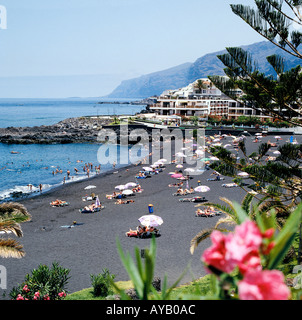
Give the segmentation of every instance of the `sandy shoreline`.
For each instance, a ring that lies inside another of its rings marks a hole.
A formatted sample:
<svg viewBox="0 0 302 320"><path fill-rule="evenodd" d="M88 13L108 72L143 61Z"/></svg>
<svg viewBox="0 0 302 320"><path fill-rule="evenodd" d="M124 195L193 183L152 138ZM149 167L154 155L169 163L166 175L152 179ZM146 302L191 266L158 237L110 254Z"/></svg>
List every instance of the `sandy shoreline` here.
<svg viewBox="0 0 302 320"><path fill-rule="evenodd" d="M200 260L201 253L211 244L209 239L199 245L194 255L190 254L189 248L191 239L201 230L215 225L219 217L207 218L195 217L195 203L179 202L179 197L172 196L176 189L167 186L176 181L167 174L175 169L175 164L168 164L164 171L147 179L140 179L139 181L144 191L132 197L134 203L120 205L114 204L114 200L108 200L104 195L113 193L115 185L124 184L135 180L135 176L143 165L130 166L119 169L117 173L107 172L93 177L88 180L81 180L58 187L35 197L21 201L32 215L32 221L21 225L25 236L19 239L23 245L27 255L21 259L0 259L0 264L7 268L7 295L13 286L23 281L26 273L29 273L40 264L50 265L57 260L63 267L71 269L70 278L67 289L72 292L91 287L90 274L101 273L105 267L116 276L116 280L128 280L128 276L121 263L116 249L116 236L120 240L122 247L133 255L135 245L142 249L149 246L150 239L139 239L126 237L125 232L137 226L139 217L148 213L148 204L154 204L154 213L162 217L165 222L160 226L161 236L157 238L157 259L155 275L163 279L167 273L169 286L177 279L186 267L190 264L190 269L180 283L185 283L205 275L205 271ZM207 197L208 201L222 203L218 198L222 196L240 202L245 194L240 188L224 188L221 184L231 182L231 178L226 177L224 181L207 182L213 170L209 170L204 173L190 180L190 185L196 188L198 180L212 189L208 193L196 194ZM100 212L95 214L82 214L78 211L86 204L82 199L89 191L83 189L90 184L96 185L96 189L91 189L94 193L99 195L100 201L107 207ZM51 207L49 203L57 198L71 203L68 207L56 208ZM248 150L252 151L259 146L248 137L246 145ZM83 225L72 228L62 228L61 226L70 225L74 220ZM272 141L272 137L264 137L263 142ZM284 135L283 142L290 138ZM227 143L231 140L227 138L223 143ZM299 143L302 138L298 137ZM189 166L184 164L184 168Z"/></svg>

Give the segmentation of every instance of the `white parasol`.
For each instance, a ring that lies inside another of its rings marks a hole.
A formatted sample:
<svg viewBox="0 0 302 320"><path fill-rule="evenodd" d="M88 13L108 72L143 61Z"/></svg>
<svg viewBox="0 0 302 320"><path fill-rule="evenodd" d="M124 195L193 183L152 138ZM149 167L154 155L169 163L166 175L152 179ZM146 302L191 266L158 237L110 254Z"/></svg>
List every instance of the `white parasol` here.
<svg viewBox="0 0 302 320"><path fill-rule="evenodd" d="M145 215L141 217L137 220L144 226L152 227L156 227L162 224L163 223L163 219L161 217L154 215Z"/></svg>
<svg viewBox="0 0 302 320"><path fill-rule="evenodd" d="M197 192L206 192L210 191L210 188L207 186L199 186L193 189Z"/></svg>
<svg viewBox="0 0 302 320"><path fill-rule="evenodd" d="M84 188L86 190L96 188L96 186L92 185L88 185L88 186Z"/></svg>

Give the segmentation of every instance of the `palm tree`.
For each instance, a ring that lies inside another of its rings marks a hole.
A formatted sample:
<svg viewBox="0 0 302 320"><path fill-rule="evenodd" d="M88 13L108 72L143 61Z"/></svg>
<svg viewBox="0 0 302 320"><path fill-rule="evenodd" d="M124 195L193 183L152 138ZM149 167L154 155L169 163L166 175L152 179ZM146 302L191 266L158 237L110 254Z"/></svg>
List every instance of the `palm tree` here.
<svg viewBox="0 0 302 320"><path fill-rule="evenodd" d="M202 80L198 79L200 80L197 80L195 84L195 88L196 88L198 89L200 93L202 93L202 89L207 89L207 87Z"/></svg>
<svg viewBox="0 0 302 320"><path fill-rule="evenodd" d="M224 213L225 213L225 217L220 218L217 222L215 226L212 228L201 230L191 241L190 250L191 254L193 254L199 243L208 238L214 230L225 232L231 232L231 230L224 228L220 228L220 224L225 224L233 227L233 229L235 225L239 224L239 218L233 205L232 201L223 197L219 198L229 206L226 206L221 204L211 203L207 203L196 205L196 207L203 206L211 206L219 210ZM250 215L253 209L251 207L251 203L253 199L252 195L248 193L244 198L241 204L242 208Z"/></svg>
<svg viewBox="0 0 302 320"><path fill-rule="evenodd" d="M31 219L31 216L27 210L23 205L18 203L11 202L9 203L4 203L0 204L0 233L12 233L18 237L22 237L23 233L21 229L20 223L28 221ZM25 254L23 247L20 243L13 239L9 238L0 238L0 257L7 258L22 258Z"/></svg>

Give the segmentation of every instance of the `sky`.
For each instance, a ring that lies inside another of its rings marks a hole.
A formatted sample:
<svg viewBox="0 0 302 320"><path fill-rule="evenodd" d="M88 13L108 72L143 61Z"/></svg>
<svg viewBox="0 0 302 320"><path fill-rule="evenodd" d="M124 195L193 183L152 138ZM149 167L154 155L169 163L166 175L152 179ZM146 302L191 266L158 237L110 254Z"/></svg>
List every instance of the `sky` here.
<svg viewBox="0 0 302 320"><path fill-rule="evenodd" d="M254 1L244 0L185 0L87 0L0 0L0 4L6 8L7 16L7 29L0 30L0 98L31 97L62 97L79 96L88 97L109 94L121 81L169 68L188 62L193 62L198 58L206 54L222 50L226 47L246 45L265 40L230 10L230 3L240 3L254 6ZM60 81L61 77L69 78L64 82Z"/></svg>

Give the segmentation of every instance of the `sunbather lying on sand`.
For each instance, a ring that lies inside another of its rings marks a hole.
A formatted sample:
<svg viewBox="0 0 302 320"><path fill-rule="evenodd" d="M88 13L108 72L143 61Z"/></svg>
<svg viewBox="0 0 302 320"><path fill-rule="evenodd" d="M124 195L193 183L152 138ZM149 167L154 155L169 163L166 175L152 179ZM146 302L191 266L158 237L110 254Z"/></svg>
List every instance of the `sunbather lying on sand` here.
<svg viewBox="0 0 302 320"><path fill-rule="evenodd" d="M234 187L238 187L238 184L234 183L229 183L227 184L222 184L223 187L229 187L227 188Z"/></svg>
<svg viewBox="0 0 302 320"><path fill-rule="evenodd" d="M63 200L56 199L56 200L51 202L50 205L53 206L62 206L67 205L69 204L65 201L61 201Z"/></svg>
<svg viewBox="0 0 302 320"><path fill-rule="evenodd" d="M221 213L221 212L217 210L212 206L209 206L203 210L199 209L196 212L196 216L199 216L212 217L216 215L220 215Z"/></svg>
<svg viewBox="0 0 302 320"><path fill-rule="evenodd" d="M179 183L170 184L167 186L172 187L179 187L183 186L183 182L179 182Z"/></svg>
<svg viewBox="0 0 302 320"><path fill-rule="evenodd" d="M154 227L149 227L145 226L143 227L139 226L135 229L137 230L132 230L130 227L130 229L127 233L126 231L126 236L131 237L138 237L142 238L150 236L153 234L157 235L159 234L159 230L158 229Z"/></svg>
<svg viewBox="0 0 302 320"><path fill-rule="evenodd" d="M119 199L114 203L117 204L124 204L133 203L136 201L132 200L128 200L130 199L125 200Z"/></svg>
<svg viewBox="0 0 302 320"><path fill-rule="evenodd" d="M84 210L89 211L93 211L98 208L101 208L101 203L98 207L96 204L92 204L87 206L86 207L85 205Z"/></svg>

